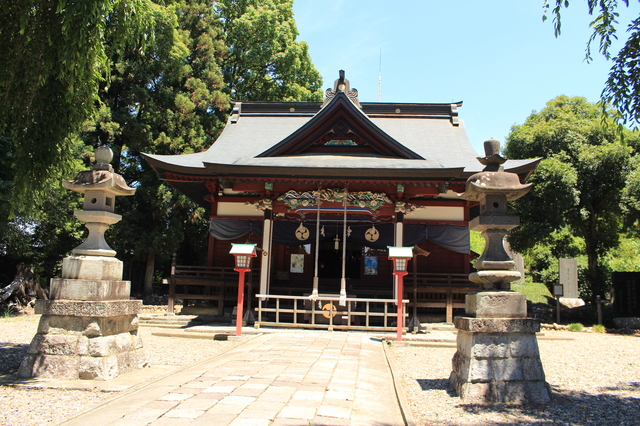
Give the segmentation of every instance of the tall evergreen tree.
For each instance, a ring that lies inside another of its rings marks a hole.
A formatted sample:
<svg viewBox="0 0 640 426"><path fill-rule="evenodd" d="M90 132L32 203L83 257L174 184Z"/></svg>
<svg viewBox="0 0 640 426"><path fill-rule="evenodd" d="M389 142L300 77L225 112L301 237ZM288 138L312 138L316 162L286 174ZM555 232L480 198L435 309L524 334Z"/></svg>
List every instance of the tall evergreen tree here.
<svg viewBox="0 0 640 426"><path fill-rule="evenodd" d="M234 100L281 101L322 101L322 81L319 73L312 63L306 42L296 40L298 33L293 14L293 0L218 0L216 5L223 27L229 52L225 57L222 66L229 93Z"/></svg>
<svg viewBox="0 0 640 426"><path fill-rule="evenodd" d="M198 223L204 239L206 231L205 215L181 195L162 184L141 157L141 153L174 154L197 152L208 148L223 126L229 106L228 96L223 92L224 84L218 62L226 52L217 15L209 3L197 0L187 0L154 7L154 38L143 51L133 46L122 55L115 56L109 82L98 92L103 105L97 121L91 124L83 136L88 143L95 141L112 146L117 155L116 170L129 182L134 182L139 188L134 196L120 201L124 219L112 232L115 248L130 265L144 265L144 294L151 294L156 259L167 262L182 242L185 228Z"/></svg>

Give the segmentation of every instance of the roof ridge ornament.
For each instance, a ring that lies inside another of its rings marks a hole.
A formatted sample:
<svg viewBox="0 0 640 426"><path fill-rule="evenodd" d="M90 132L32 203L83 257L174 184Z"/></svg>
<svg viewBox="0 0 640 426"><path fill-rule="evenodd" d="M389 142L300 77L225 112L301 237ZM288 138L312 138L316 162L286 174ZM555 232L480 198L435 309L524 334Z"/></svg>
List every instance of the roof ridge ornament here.
<svg viewBox="0 0 640 426"><path fill-rule="evenodd" d="M362 109L361 105L358 98L358 93L357 89L351 89L349 80L345 79L345 71L340 69L339 74L339 78L335 80L333 89L328 88L326 91L326 96L321 108L323 108L332 101L339 92L343 92L358 108Z"/></svg>

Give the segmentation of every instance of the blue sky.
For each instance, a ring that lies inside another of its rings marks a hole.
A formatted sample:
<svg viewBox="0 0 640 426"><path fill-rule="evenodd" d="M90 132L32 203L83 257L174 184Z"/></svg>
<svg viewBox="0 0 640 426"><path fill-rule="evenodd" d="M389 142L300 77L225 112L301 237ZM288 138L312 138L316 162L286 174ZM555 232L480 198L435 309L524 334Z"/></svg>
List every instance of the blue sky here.
<svg viewBox="0 0 640 426"><path fill-rule="evenodd" d="M300 35L298 39L308 42L313 63L322 75L325 89L331 87L340 69L344 69L352 87L358 89L361 102L376 102L378 95L378 76L381 62L382 79L381 100L387 102L445 103L463 101L458 114L465 123L470 140L478 153L483 153L482 142L492 137L503 142L513 125L522 124L533 110L541 110L549 100L558 95L583 96L593 103L598 100L611 65L594 51L594 62L584 62L586 42L591 34L585 2L574 1L563 13L562 35L555 39L551 19L542 22L542 0L468 0L448 1L426 0L294 0L294 15ZM622 38L629 16L638 17L638 3L633 2L630 9L623 8L619 24Z"/></svg>

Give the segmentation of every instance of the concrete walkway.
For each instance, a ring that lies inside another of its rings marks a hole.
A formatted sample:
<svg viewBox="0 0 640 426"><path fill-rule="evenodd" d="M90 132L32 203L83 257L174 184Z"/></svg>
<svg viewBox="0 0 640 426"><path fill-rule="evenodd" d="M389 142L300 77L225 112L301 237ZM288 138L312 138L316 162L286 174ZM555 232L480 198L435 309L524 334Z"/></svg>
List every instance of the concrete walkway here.
<svg viewBox="0 0 640 426"><path fill-rule="evenodd" d="M382 343L370 334L320 331L300 331L262 334L221 355L170 375L107 403L69 421L64 425L107 425L112 426L137 425L228 425L232 426L337 425L397 426L405 424L394 389L392 375L384 354Z"/></svg>

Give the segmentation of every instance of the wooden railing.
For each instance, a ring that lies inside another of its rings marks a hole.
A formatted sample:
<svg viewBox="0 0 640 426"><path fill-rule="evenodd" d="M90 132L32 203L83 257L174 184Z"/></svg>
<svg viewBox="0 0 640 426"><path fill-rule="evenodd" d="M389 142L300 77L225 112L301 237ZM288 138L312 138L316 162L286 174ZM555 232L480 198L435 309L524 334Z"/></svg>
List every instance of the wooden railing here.
<svg viewBox="0 0 640 426"><path fill-rule="evenodd" d="M174 266L172 266L171 276L162 282L169 285L168 307L167 311L173 314L175 299L182 299L185 306L191 301L201 300L204 301L215 301L217 305L217 310L219 315L224 314L224 306L227 298L235 300L237 296L238 274L233 268L229 267ZM251 275L247 275L249 280Z"/></svg>
<svg viewBox="0 0 640 426"><path fill-rule="evenodd" d="M404 284L404 294L406 298L410 299L409 308L444 308L446 322L453 323L453 309L461 308L465 308L465 295L479 290L479 286L469 280L467 274L447 274L425 273L419 273L415 275L417 285L414 289L414 280L413 275L408 275L405 279Z"/></svg>
<svg viewBox="0 0 640 426"><path fill-rule="evenodd" d="M306 296L293 296L262 294L257 294L258 301L256 326L276 326L329 329L379 331L393 331L397 329L392 323L397 320L397 307L395 299L371 299L351 297L346 298L345 306L339 306L339 296L318 296L315 301ZM403 318L406 325L406 304L409 300L403 300ZM267 320L266 316L272 314L273 320Z"/></svg>
<svg viewBox="0 0 640 426"><path fill-rule="evenodd" d="M185 304L199 300L216 302L218 314L223 315L226 301L236 301L238 273L231 267L172 266L172 276L162 282L169 284L168 312L173 313L175 299L183 299ZM410 273L404 280L404 296L407 300L409 309L428 308L445 309L445 318L447 322L453 322L453 310L465 308L465 295L479 290L478 285L470 281L467 274L416 273L415 277L416 287L414 293L414 275ZM272 285L273 294L262 296L278 302L278 307L268 306L259 300L259 308L265 313L275 313L278 308L276 323L285 323L279 319L281 313L289 317L293 316L292 323L296 324L298 314L309 315L299 303L309 299L302 293L309 290L296 285L288 285L283 291L276 285ZM368 307L375 306L378 312L371 311L370 319L381 316L385 318L380 327L387 328L384 303L395 303L391 288L372 288L364 284L356 284L347 289L355 295L365 296L360 298L352 298L359 303L367 303ZM363 317L364 327L370 326L366 315L353 311L352 319ZM247 278L247 283L258 283L258 272L254 271ZM247 295L247 300L253 302L251 295ZM349 327L356 326L351 320ZM282 307L280 300L285 301ZM393 312L386 315L393 316ZM326 299L327 303L332 299Z"/></svg>

